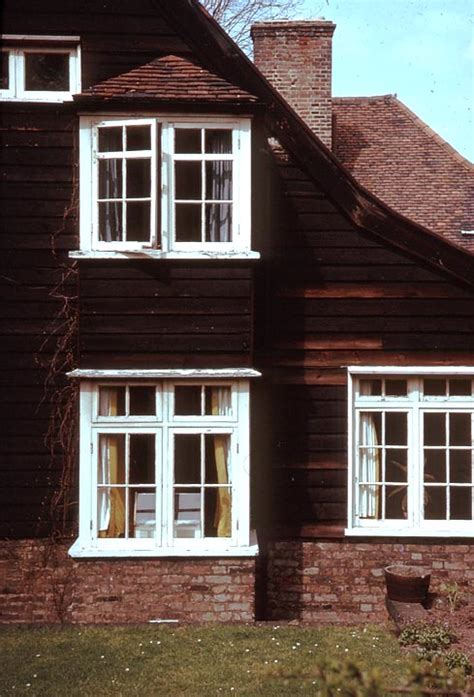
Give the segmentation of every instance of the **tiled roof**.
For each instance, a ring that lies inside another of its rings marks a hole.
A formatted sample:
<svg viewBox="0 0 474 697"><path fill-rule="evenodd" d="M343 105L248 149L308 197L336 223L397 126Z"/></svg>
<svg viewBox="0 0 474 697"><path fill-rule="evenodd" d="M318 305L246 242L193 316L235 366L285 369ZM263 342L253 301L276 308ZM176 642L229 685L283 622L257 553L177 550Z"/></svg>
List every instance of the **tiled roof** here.
<svg viewBox="0 0 474 697"><path fill-rule="evenodd" d="M333 98L333 113L335 117L334 152L342 163L362 185L394 209L414 221L442 235L450 241L474 252L474 235L462 235L460 230L474 230L474 167L433 131L393 95L376 97Z"/></svg>
<svg viewBox="0 0 474 697"><path fill-rule="evenodd" d="M97 84L86 90L76 98L81 100L94 98L109 101L119 101L136 99L155 100L162 102L229 103L249 103L258 101L257 97L230 83L221 77L205 69L198 64L182 57L167 55L130 71Z"/></svg>

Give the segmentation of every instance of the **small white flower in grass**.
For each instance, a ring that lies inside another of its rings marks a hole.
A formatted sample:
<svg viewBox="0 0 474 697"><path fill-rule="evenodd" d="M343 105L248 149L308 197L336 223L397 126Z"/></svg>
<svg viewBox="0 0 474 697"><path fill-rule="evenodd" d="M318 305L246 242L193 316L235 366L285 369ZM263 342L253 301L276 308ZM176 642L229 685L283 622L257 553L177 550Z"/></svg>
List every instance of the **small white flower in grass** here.
<svg viewBox="0 0 474 697"><path fill-rule="evenodd" d="M33 678L37 678L37 674L33 674Z"/></svg>
<svg viewBox="0 0 474 697"><path fill-rule="evenodd" d="M296 642L296 646L300 646L301 645L300 642Z"/></svg>
<svg viewBox="0 0 474 697"><path fill-rule="evenodd" d="M130 669L127 667L125 668L125 672L129 672Z"/></svg>
<svg viewBox="0 0 474 697"><path fill-rule="evenodd" d="M297 648L296 645L293 645L292 648L292 650L295 650Z"/></svg>
<svg viewBox="0 0 474 697"><path fill-rule="evenodd" d="M268 661L266 660L263 662L266 664L268 664Z"/></svg>
<svg viewBox="0 0 474 697"><path fill-rule="evenodd" d="M40 657L42 655L38 653L37 655L36 653L36 657Z"/></svg>
<svg viewBox="0 0 474 697"><path fill-rule="evenodd" d="M31 685L31 683L26 683L26 687L30 687Z"/></svg>
<svg viewBox="0 0 474 697"><path fill-rule="evenodd" d="M276 659L275 658L274 663L278 663L278 659Z"/></svg>
<svg viewBox="0 0 474 697"><path fill-rule="evenodd" d="M247 648L246 647L245 652L250 652L250 650L251 649Z"/></svg>
<svg viewBox="0 0 474 697"><path fill-rule="evenodd" d="M340 648L340 645L338 644L336 644L336 648Z"/></svg>
<svg viewBox="0 0 474 697"><path fill-rule="evenodd" d="M347 648L345 648L344 651L347 652L350 650Z"/></svg>
<svg viewBox="0 0 474 697"><path fill-rule="evenodd" d="M103 655L101 655L100 658L103 659L106 657Z"/></svg>
<svg viewBox="0 0 474 697"><path fill-rule="evenodd" d="M139 646L142 646L144 644L141 642L140 641Z"/></svg>
<svg viewBox="0 0 474 697"><path fill-rule="evenodd" d="M280 642L276 642L276 645L279 646L280 646Z"/></svg>
<svg viewBox="0 0 474 697"><path fill-rule="evenodd" d="M317 647L318 647L318 643L315 643L314 646Z"/></svg>
<svg viewBox="0 0 474 697"><path fill-rule="evenodd" d="M230 690L233 691L236 689L233 687L231 687Z"/></svg>
<svg viewBox="0 0 474 697"><path fill-rule="evenodd" d="M199 643L202 641L199 637L197 640L198 644Z"/></svg>

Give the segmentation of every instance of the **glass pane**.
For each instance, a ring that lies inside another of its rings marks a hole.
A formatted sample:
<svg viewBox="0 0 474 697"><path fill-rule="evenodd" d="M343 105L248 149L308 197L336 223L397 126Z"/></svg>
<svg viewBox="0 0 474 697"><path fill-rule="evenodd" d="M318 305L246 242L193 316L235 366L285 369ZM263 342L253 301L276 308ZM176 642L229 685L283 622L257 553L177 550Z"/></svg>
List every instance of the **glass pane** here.
<svg viewBox="0 0 474 697"><path fill-rule="evenodd" d="M205 153L232 153L232 130L228 129L205 129Z"/></svg>
<svg viewBox="0 0 474 697"><path fill-rule="evenodd" d="M450 487L450 518L454 520L472 520L472 491L470 487Z"/></svg>
<svg viewBox="0 0 474 697"><path fill-rule="evenodd" d="M472 385L470 379L449 379L449 385L450 395L455 396L470 396L472 392Z"/></svg>
<svg viewBox="0 0 474 697"><path fill-rule="evenodd" d="M360 485L359 488L359 517L366 519L380 519L381 515L381 492L382 488L379 486Z"/></svg>
<svg viewBox="0 0 474 697"><path fill-rule="evenodd" d="M149 150L151 147L151 143L150 126L126 126L126 148L128 151Z"/></svg>
<svg viewBox="0 0 474 697"><path fill-rule="evenodd" d="M446 487L424 487L424 518L427 520L445 520L447 511L446 506Z"/></svg>
<svg viewBox="0 0 474 697"><path fill-rule="evenodd" d="M201 454L200 449L201 439L200 434L175 434L174 451L175 483L180 484L201 484Z"/></svg>
<svg viewBox="0 0 474 697"><path fill-rule="evenodd" d="M97 506L98 534L99 538L125 538L125 519L126 513L125 500L126 490L118 488L99 488L98 493Z"/></svg>
<svg viewBox="0 0 474 697"><path fill-rule="evenodd" d="M100 434L99 439L98 468L98 475L97 479L99 484L125 484L125 434Z"/></svg>
<svg viewBox="0 0 474 697"><path fill-rule="evenodd" d="M407 487L403 486L396 487L394 486L387 486L386 489L385 519L406 519L407 515Z"/></svg>
<svg viewBox="0 0 474 697"><path fill-rule="evenodd" d="M156 413L155 388L150 386L129 387L130 405L130 415L155 415Z"/></svg>
<svg viewBox="0 0 474 697"><path fill-rule="evenodd" d="M471 413L449 413L449 434L450 432L449 440L451 446L471 446L472 442L471 433Z"/></svg>
<svg viewBox="0 0 474 697"><path fill-rule="evenodd" d="M122 202L111 201L113 202L103 202L99 203L99 240L105 242L122 241Z"/></svg>
<svg viewBox="0 0 474 697"><path fill-rule="evenodd" d="M424 444L429 446L444 445L446 444L446 426L445 413L424 413Z"/></svg>
<svg viewBox="0 0 474 697"><path fill-rule="evenodd" d="M119 152L123 150L122 137L122 126L115 126L113 127L100 127L98 130L98 140L99 152Z"/></svg>
<svg viewBox="0 0 474 697"><path fill-rule="evenodd" d="M385 417L385 443L388 445L407 445L407 413L386 412Z"/></svg>
<svg viewBox="0 0 474 697"><path fill-rule="evenodd" d="M472 483L472 471L473 467L472 463L473 453L469 450L450 450L450 481L454 483Z"/></svg>
<svg viewBox="0 0 474 697"><path fill-rule="evenodd" d="M437 483L446 482L446 450L424 450L424 481L427 483Z"/></svg>
<svg viewBox="0 0 474 697"><path fill-rule="evenodd" d="M229 484L229 468L230 436L225 434L205 434L205 484Z"/></svg>
<svg viewBox="0 0 474 697"><path fill-rule="evenodd" d="M228 161L212 161L205 163L206 179L206 192L205 196L207 201L228 201L232 200L232 162Z"/></svg>
<svg viewBox="0 0 474 697"><path fill-rule="evenodd" d="M385 394L388 396L407 396L407 381L403 379L386 379L385 384Z"/></svg>
<svg viewBox="0 0 474 697"><path fill-rule="evenodd" d="M175 400L174 411L175 415L201 415L201 385L196 386L175 386L174 394Z"/></svg>
<svg viewBox="0 0 474 697"><path fill-rule="evenodd" d="M140 538L151 538L155 537L156 531L156 497L155 490L151 489L130 489L129 494L129 528L131 537Z"/></svg>
<svg viewBox="0 0 474 697"><path fill-rule="evenodd" d="M360 445L380 445L382 441L382 429L381 425L382 419L382 414L379 412L364 412L360 414Z"/></svg>
<svg viewBox="0 0 474 697"><path fill-rule="evenodd" d="M386 467L385 480L393 482L407 482L407 450L397 449L386 449Z"/></svg>
<svg viewBox="0 0 474 697"><path fill-rule="evenodd" d="M151 193L151 184L150 159L126 159L126 167L127 175L126 180L127 184L126 193L127 198L143 198L150 197Z"/></svg>
<svg viewBox="0 0 474 697"><path fill-rule="evenodd" d="M114 416L121 416L125 415L125 395L126 387L115 386L113 387L99 387L99 416L113 417Z"/></svg>
<svg viewBox="0 0 474 697"><path fill-rule="evenodd" d="M0 89L5 90L9 89L9 53L5 51L0 51Z"/></svg>
<svg viewBox="0 0 474 697"><path fill-rule="evenodd" d="M205 386L205 415L221 416L225 416L227 417L232 415L232 397L231 388L226 386Z"/></svg>
<svg viewBox="0 0 474 697"><path fill-rule="evenodd" d="M362 482L380 482L382 478L381 462L382 450L378 448L368 448L362 447L359 452L359 480Z"/></svg>
<svg viewBox="0 0 474 697"><path fill-rule="evenodd" d="M122 197L122 159L107 159L105 160L99 160L99 199L116 199Z"/></svg>
<svg viewBox="0 0 474 697"><path fill-rule="evenodd" d="M155 482L155 434L131 434L129 444L130 452L129 456L130 460L129 467L129 482L135 484L151 484Z"/></svg>
<svg viewBox="0 0 474 697"><path fill-rule="evenodd" d="M382 380L376 379L361 379L359 382L359 392L361 396L378 396L382 394Z"/></svg>
<svg viewBox="0 0 474 697"><path fill-rule="evenodd" d="M201 129L191 129L175 128L175 153L182 154L194 154L201 153Z"/></svg>
<svg viewBox="0 0 474 697"><path fill-rule="evenodd" d="M200 489L178 489L175 490L174 499L174 537L179 538L197 538L202 537L201 528L201 496Z"/></svg>
<svg viewBox="0 0 474 697"><path fill-rule="evenodd" d="M201 204L176 204L175 211L176 211L175 232L176 241L181 242L201 242Z"/></svg>
<svg viewBox="0 0 474 697"><path fill-rule="evenodd" d="M25 90L32 91L69 91L69 53L25 53Z"/></svg>
<svg viewBox="0 0 474 697"><path fill-rule="evenodd" d="M205 537L231 537L232 529L232 505L231 492L228 487L218 487L214 488L207 488L204 495L205 503Z"/></svg>
<svg viewBox="0 0 474 697"><path fill-rule="evenodd" d="M201 179L201 162L175 162L175 200L201 200L202 196Z"/></svg>
<svg viewBox="0 0 474 697"><path fill-rule="evenodd" d="M126 223L127 227L126 232L126 240L131 241L146 242L150 241L150 202L127 202L126 213Z"/></svg>
<svg viewBox="0 0 474 697"><path fill-rule="evenodd" d="M206 204L205 209L206 215L205 242L232 242L232 204Z"/></svg>
<svg viewBox="0 0 474 697"><path fill-rule="evenodd" d="M431 378L426 378L423 380L424 390L424 396L442 396L446 395L446 388L447 384L445 379Z"/></svg>

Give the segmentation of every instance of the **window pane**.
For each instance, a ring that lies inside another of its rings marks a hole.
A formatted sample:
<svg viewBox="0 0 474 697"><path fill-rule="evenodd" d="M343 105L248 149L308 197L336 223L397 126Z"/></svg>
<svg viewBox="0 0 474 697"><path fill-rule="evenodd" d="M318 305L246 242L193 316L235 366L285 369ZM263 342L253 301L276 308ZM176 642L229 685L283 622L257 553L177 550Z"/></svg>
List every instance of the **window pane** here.
<svg viewBox="0 0 474 697"><path fill-rule="evenodd" d="M232 507L231 502L231 492L229 487L217 487L205 489L204 499L205 501L205 537L231 537L232 525L231 511Z"/></svg>
<svg viewBox="0 0 474 697"><path fill-rule="evenodd" d="M232 153L232 130L228 129L205 129L205 153L218 153L222 154L227 153Z"/></svg>
<svg viewBox="0 0 474 697"><path fill-rule="evenodd" d="M202 150L201 145L201 129L191 129L175 128L175 153L182 154L194 154L201 153Z"/></svg>
<svg viewBox="0 0 474 697"><path fill-rule="evenodd" d="M450 395L455 396L470 396L472 392L472 384L470 379L449 379L449 385Z"/></svg>
<svg viewBox="0 0 474 697"><path fill-rule="evenodd" d="M229 484L229 472L228 467L229 463L230 441L229 435L223 434L205 434L205 484Z"/></svg>
<svg viewBox="0 0 474 697"><path fill-rule="evenodd" d="M386 412L385 417L385 443L391 445L407 445L407 413Z"/></svg>
<svg viewBox="0 0 474 697"><path fill-rule="evenodd" d="M407 450L397 449L386 449L386 470L385 479L389 482L407 482Z"/></svg>
<svg viewBox="0 0 474 697"><path fill-rule="evenodd" d="M151 146L150 126L126 126L126 148L128 151L149 150Z"/></svg>
<svg viewBox="0 0 474 697"><path fill-rule="evenodd" d="M126 159L126 167L127 175L126 180L127 184L126 193L127 198L143 198L150 197L151 193L151 184L150 159Z"/></svg>
<svg viewBox="0 0 474 697"><path fill-rule="evenodd" d="M381 486L375 486L361 485L359 488L359 517L366 519L380 519L381 515Z"/></svg>
<svg viewBox="0 0 474 697"><path fill-rule="evenodd" d="M122 197L122 159L107 159L105 160L99 160L99 199L116 199Z"/></svg>
<svg viewBox="0 0 474 697"><path fill-rule="evenodd" d="M99 202L99 240L107 242L118 241L122 241L122 202Z"/></svg>
<svg viewBox="0 0 474 697"><path fill-rule="evenodd" d="M232 204L206 204L205 208L206 212L205 242L228 242L232 241Z"/></svg>
<svg viewBox="0 0 474 697"><path fill-rule="evenodd" d="M407 487L403 486L401 487L387 486L386 488L385 519L405 519L407 516Z"/></svg>
<svg viewBox="0 0 474 697"><path fill-rule="evenodd" d="M398 379L386 379L385 384L385 394L388 396L407 396L407 381Z"/></svg>
<svg viewBox="0 0 474 697"><path fill-rule="evenodd" d="M174 451L175 482L178 484L201 484L201 454L200 450L201 438L199 434L175 434Z"/></svg>
<svg viewBox="0 0 474 697"><path fill-rule="evenodd" d="M100 127L98 130L98 140L99 152L119 152L123 150L122 137L122 132L123 130L121 126L115 126L113 127Z"/></svg>
<svg viewBox="0 0 474 697"><path fill-rule="evenodd" d="M424 516L426 520L445 520L447 515L446 502L446 493L447 491L445 487L424 487Z"/></svg>
<svg viewBox="0 0 474 697"><path fill-rule="evenodd" d="M472 491L470 487L450 487L450 517L454 520L472 520Z"/></svg>
<svg viewBox="0 0 474 697"><path fill-rule="evenodd" d="M174 393L175 400L174 409L175 415L201 415L201 385L196 386L175 386Z"/></svg>
<svg viewBox="0 0 474 697"><path fill-rule="evenodd" d="M69 91L69 53L25 53L25 90L32 91Z"/></svg>
<svg viewBox="0 0 474 697"><path fill-rule="evenodd" d="M232 200L232 162L226 161L212 161L205 163L206 179L206 192L205 196L207 201L228 201Z"/></svg>
<svg viewBox="0 0 474 697"><path fill-rule="evenodd" d="M108 417L121 416L125 414L125 395L126 387L115 386L113 387L99 387L99 416L104 416Z"/></svg>
<svg viewBox="0 0 474 697"><path fill-rule="evenodd" d="M471 413L449 413L449 426L450 438L449 436L450 445L455 446L471 446L472 442L471 435Z"/></svg>
<svg viewBox="0 0 474 697"><path fill-rule="evenodd" d="M9 89L9 53L5 51L0 51L0 89L5 90Z"/></svg>
<svg viewBox="0 0 474 697"><path fill-rule="evenodd" d="M446 450L425 450L424 455L424 481L427 483L436 483L447 482L446 477L447 473L446 468Z"/></svg>
<svg viewBox="0 0 474 697"><path fill-rule="evenodd" d="M232 397L231 388L226 386L205 386L205 415L224 416L232 416Z"/></svg>
<svg viewBox="0 0 474 697"><path fill-rule="evenodd" d="M360 414L360 444L370 446L382 444L382 429L381 424L382 418L382 414L378 412L364 412Z"/></svg>
<svg viewBox="0 0 474 697"><path fill-rule="evenodd" d="M424 444L429 446L444 445L446 444L446 428L445 413L424 413Z"/></svg>
<svg viewBox="0 0 474 697"><path fill-rule="evenodd" d="M124 538L126 530L125 525L126 507L125 500L126 490L118 488L109 488L105 489L101 488L98 491L97 506L98 534L99 538Z"/></svg>
<svg viewBox="0 0 474 697"><path fill-rule="evenodd" d="M468 483L472 482L472 462L473 454L471 450L450 450L450 481L454 483Z"/></svg>
<svg viewBox="0 0 474 697"><path fill-rule="evenodd" d="M361 379L359 382L359 391L361 396L378 396L382 394L382 381L377 379Z"/></svg>
<svg viewBox="0 0 474 697"><path fill-rule="evenodd" d="M126 239L128 241L148 242L150 239L150 202L127 202Z"/></svg>
<svg viewBox="0 0 474 697"><path fill-rule="evenodd" d="M99 439L98 468L98 484L125 484L125 434L100 434Z"/></svg>
<svg viewBox="0 0 474 697"><path fill-rule="evenodd" d="M176 211L175 232L176 241L181 242L201 242L201 204L176 204L175 211Z"/></svg>
<svg viewBox="0 0 474 697"><path fill-rule="evenodd" d="M129 477L130 483L137 484L150 484L155 482L155 438L154 434L131 434L129 445L130 450Z"/></svg>
<svg viewBox="0 0 474 697"><path fill-rule="evenodd" d="M430 378L426 378L423 380L424 390L424 396L442 396L446 395L446 379Z"/></svg>
<svg viewBox="0 0 474 697"><path fill-rule="evenodd" d="M201 179L201 162L175 162L175 200L201 200L202 196Z"/></svg>
<svg viewBox="0 0 474 697"><path fill-rule="evenodd" d="M182 489L176 488L174 496L174 538L197 538L202 537L201 528L201 496L200 489Z"/></svg>
<svg viewBox="0 0 474 697"><path fill-rule="evenodd" d="M156 415L155 387L143 386L129 387L130 405L130 415Z"/></svg>
<svg viewBox="0 0 474 697"><path fill-rule="evenodd" d="M156 495L154 490L146 489L131 489L129 492L129 511L130 519L129 524L130 536L137 538L151 538L155 537L156 531Z"/></svg>

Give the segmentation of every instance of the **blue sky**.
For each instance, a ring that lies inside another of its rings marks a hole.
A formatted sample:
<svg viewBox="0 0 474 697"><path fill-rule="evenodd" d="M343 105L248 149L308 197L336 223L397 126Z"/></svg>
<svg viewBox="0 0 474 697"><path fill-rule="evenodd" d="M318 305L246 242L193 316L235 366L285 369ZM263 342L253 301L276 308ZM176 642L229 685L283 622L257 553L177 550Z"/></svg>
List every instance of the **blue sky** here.
<svg viewBox="0 0 474 697"><path fill-rule="evenodd" d="M305 0L304 18L323 17L336 23L333 50L333 93L337 96L349 96L394 94L463 155L472 161L474 157L474 0Z"/></svg>

